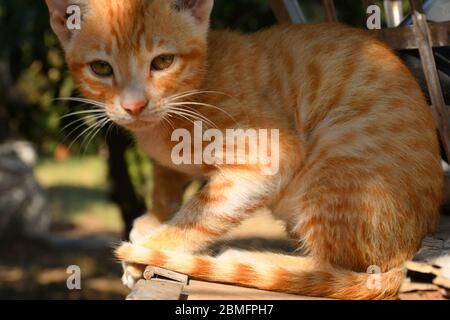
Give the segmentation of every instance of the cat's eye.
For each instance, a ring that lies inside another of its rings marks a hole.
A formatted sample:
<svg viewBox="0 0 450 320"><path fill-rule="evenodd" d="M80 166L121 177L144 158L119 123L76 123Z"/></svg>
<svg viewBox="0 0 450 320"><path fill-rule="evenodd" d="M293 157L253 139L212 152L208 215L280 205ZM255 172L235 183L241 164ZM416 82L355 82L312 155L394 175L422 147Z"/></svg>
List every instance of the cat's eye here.
<svg viewBox="0 0 450 320"><path fill-rule="evenodd" d="M95 74L100 77L110 77L114 74L113 69L110 64L104 61L99 60L91 63L90 62L90 67L94 74Z"/></svg>
<svg viewBox="0 0 450 320"><path fill-rule="evenodd" d="M161 71L169 68L173 63L175 59L175 55L165 54L157 57L152 61L151 65L151 69L154 71Z"/></svg>

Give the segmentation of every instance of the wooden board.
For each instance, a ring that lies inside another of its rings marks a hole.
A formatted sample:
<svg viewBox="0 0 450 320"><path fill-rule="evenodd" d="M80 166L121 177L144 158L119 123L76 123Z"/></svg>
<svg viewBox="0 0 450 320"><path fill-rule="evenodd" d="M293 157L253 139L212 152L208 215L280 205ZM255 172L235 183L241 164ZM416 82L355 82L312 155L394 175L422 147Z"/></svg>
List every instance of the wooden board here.
<svg viewBox="0 0 450 320"><path fill-rule="evenodd" d="M406 263L406 267L408 271L408 276L401 289L400 299L441 299L450 298L450 216L441 216L440 227L436 234L426 237L423 242L422 247L418 252L412 261Z"/></svg>
<svg viewBox="0 0 450 320"><path fill-rule="evenodd" d="M403 50L418 49L420 45L420 40L415 35L414 27L406 26L407 27L386 28L388 29L375 30L371 31L392 48L396 50ZM431 43L433 47L444 47L450 45L450 22L441 22L437 23L429 23L428 26L430 30L431 38Z"/></svg>
<svg viewBox="0 0 450 320"><path fill-rule="evenodd" d="M289 294L274 292L260 290L229 285L228 285L191 280L189 285L182 291L188 296L188 300L327 300L322 298L318 298Z"/></svg>
<svg viewBox="0 0 450 320"><path fill-rule="evenodd" d="M153 279L151 280L140 280L135 286L133 290L127 298L127 300L179 300L182 296L182 292L184 285L181 283L174 281L158 279Z"/></svg>
<svg viewBox="0 0 450 320"><path fill-rule="evenodd" d="M161 268L152 266L147 266L144 272L144 278L147 280L151 280L154 278L158 278L162 277L163 278L172 280L183 284L184 285L188 284L189 279L187 275L182 274Z"/></svg>

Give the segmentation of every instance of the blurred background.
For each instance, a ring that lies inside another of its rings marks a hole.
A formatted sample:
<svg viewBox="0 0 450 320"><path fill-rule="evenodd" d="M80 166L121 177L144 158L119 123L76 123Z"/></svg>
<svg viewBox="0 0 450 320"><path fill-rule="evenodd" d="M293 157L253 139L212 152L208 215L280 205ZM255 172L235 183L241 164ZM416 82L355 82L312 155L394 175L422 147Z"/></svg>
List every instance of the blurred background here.
<svg viewBox="0 0 450 320"><path fill-rule="evenodd" d="M43 0L0 0L0 254L0 299L123 299L127 292L120 282L121 266L112 258L111 247L125 237L133 219L151 207L150 196L152 189L152 162L134 147L131 136L117 127L107 127L95 134L88 129L94 124L80 114L66 115L83 110L83 105L54 100L61 97L79 96L72 80L66 69L62 51L49 26L47 9ZM238 29L247 32L270 26L276 22L266 0L217 0L212 21L214 28ZM365 26L365 11L359 0L335 0L340 21L359 27ZM301 4L308 22L324 21L323 11L319 0L303 1ZM79 265L82 271L82 290L68 291L66 284L68 265Z"/></svg>

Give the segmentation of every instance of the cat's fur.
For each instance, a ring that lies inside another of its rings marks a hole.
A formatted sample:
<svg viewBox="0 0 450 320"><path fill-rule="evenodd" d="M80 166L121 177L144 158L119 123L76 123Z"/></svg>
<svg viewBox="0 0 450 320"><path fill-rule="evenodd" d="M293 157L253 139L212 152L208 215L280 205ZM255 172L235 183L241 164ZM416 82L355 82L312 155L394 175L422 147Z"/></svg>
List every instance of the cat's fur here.
<svg viewBox="0 0 450 320"><path fill-rule="evenodd" d="M106 112L110 118L134 132L142 149L158 162L159 177L170 177L177 171L181 172L169 183L158 180L155 186L160 194L154 210L165 223L136 244L123 244L115 253L123 261L167 268L201 279L309 295L348 299L392 298L396 295L404 275L402 263L413 256L425 234L436 228L443 184L438 144L430 110L418 85L408 70L389 48L363 31L336 24L302 25L281 25L249 35L225 31L208 31L213 0L46 0L50 8L52 25L65 48L68 65L82 92L87 98L106 103ZM187 104L191 109L209 119L220 128L249 128L280 129L280 172L273 176L260 175L259 165L175 166L171 160L171 126L193 130L193 124L180 117L172 117L170 126L153 113L165 114L165 98L193 89L222 92L226 94L206 93L183 97L180 101L205 105ZM244 252L217 258L196 254L262 207L269 207L277 218L285 221L288 232L309 254L303 257ZM185 205L178 209L186 176L207 177L209 183ZM147 107L136 121L121 107L120 98L130 93L150 100ZM69 31L63 25L65 4L79 3L84 11L81 31ZM108 60L114 68L115 79L97 79L89 72L87 64L96 59ZM176 54L176 63L166 71L155 73L150 72L150 63L155 56L163 53ZM377 266L381 269L380 286L369 286L368 266Z"/></svg>

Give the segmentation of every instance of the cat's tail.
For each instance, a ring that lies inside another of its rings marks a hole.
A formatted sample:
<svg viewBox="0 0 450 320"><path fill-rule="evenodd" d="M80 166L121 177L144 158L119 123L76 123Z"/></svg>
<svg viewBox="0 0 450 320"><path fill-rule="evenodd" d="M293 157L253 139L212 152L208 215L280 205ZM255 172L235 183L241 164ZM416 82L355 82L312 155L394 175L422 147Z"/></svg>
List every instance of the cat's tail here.
<svg viewBox="0 0 450 320"><path fill-rule="evenodd" d="M116 255L120 260L132 263L162 267L177 272L182 273L199 280L241 285L265 290L276 291L311 296L339 299L358 299L362 300L375 299L396 299L405 275L403 268L397 268L381 274L359 273L335 268L302 270L302 265L297 269L292 264L285 267L271 260L250 262L243 259L218 258L207 256L192 255L187 253L161 250L154 250L130 244L126 244L116 249Z"/></svg>

